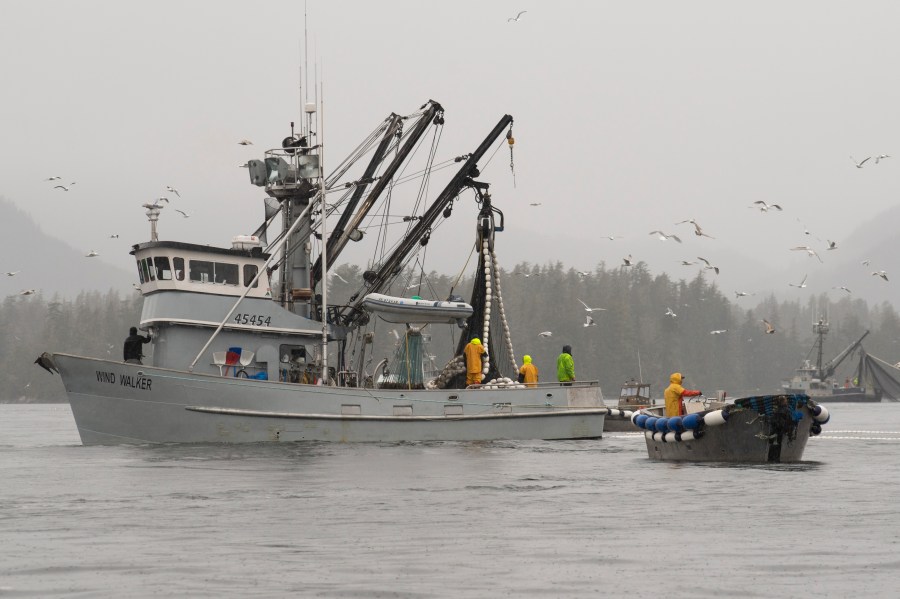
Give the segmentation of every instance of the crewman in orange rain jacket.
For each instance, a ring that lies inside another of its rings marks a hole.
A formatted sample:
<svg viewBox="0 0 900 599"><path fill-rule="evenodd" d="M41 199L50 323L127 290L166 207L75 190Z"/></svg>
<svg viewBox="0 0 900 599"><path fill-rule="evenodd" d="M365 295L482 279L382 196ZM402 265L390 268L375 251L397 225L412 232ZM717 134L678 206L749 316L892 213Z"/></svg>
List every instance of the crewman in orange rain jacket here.
<svg viewBox="0 0 900 599"><path fill-rule="evenodd" d="M466 361L467 371L466 384L469 385L482 383L482 355L486 353L485 348L481 345L481 341L477 338L473 338L464 348L464 353Z"/></svg>
<svg viewBox="0 0 900 599"><path fill-rule="evenodd" d="M539 379L539 375L537 367L532 363L532 359L530 355L523 355L523 364L519 371L520 377L520 381L529 387L536 387Z"/></svg>
<svg viewBox="0 0 900 599"><path fill-rule="evenodd" d="M683 397L688 397L701 395L701 391L685 389L681 384L685 377L680 373L675 372L670 377L670 385L664 390L665 406L665 416L669 417L684 415Z"/></svg>

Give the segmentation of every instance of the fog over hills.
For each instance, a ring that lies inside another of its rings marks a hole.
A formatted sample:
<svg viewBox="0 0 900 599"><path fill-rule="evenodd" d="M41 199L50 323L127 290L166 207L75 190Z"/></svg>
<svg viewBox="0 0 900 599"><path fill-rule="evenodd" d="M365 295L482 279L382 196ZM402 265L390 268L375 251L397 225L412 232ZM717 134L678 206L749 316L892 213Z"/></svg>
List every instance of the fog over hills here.
<svg viewBox="0 0 900 599"><path fill-rule="evenodd" d="M123 293L135 293L131 286L136 280L136 275L107 262L105 256L129 252L129 241L124 239L98 239L96 245L82 249L75 248L60 240L44 233L33 218L18 208L9 200L0 195L0 235L3 251L0 260L0 296L15 295L26 289L34 289L45 297L50 297L55 294L72 297L84 290L106 291L114 288ZM91 250L97 251L99 256L89 258L85 256ZM4 273L19 271L15 276L8 276ZM79 226L76 221L72 226Z"/></svg>

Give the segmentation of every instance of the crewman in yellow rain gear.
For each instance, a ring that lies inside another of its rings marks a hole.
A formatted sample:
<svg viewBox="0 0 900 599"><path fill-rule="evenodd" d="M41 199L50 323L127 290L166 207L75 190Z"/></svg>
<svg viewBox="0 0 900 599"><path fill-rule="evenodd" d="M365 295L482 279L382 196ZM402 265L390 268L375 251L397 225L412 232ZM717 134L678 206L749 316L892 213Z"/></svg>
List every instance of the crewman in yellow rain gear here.
<svg viewBox="0 0 900 599"><path fill-rule="evenodd" d="M469 385L482 383L482 357L486 352L485 348L481 345L481 341L477 338L473 338L464 348L464 353L466 360L467 371L466 384Z"/></svg>
<svg viewBox="0 0 900 599"><path fill-rule="evenodd" d="M530 355L525 355L523 358L523 364L519 370L520 377L520 381L530 387L536 387L539 377L537 367L532 363L532 359Z"/></svg>
<svg viewBox="0 0 900 599"><path fill-rule="evenodd" d="M688 397L701 395L701 391L685 389L681 384L685 377L680 373L675 372L670 377L670 385L664 390L665 406L665 416L670 417L684 415L683 397L688 396Z"/></svg>

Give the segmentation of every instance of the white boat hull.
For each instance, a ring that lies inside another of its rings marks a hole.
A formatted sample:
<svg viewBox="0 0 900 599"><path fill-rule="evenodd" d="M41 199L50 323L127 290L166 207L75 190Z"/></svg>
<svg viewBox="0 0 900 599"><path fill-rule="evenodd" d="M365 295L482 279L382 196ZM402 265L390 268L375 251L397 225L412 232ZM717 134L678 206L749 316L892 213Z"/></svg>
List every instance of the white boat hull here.
<svg viewBox="0 0 900 599"><path fill-rule="evenodd" d="M393 390L328 387L221 377L55 353L53 357L63 379L81 439L85 445L136 443L233 443L297 441L372 442L601 438L607 409L603 406L599 386L544 387L523 389L457 390Z"/></svg>

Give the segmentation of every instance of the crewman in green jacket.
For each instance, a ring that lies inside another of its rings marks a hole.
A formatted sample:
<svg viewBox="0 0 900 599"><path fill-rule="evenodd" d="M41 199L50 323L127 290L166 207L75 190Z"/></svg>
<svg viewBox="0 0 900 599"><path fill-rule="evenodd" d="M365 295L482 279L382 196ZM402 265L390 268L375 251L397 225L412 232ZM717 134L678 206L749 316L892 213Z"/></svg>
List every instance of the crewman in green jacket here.
<svg viewBox="0 0 900 599"><path fill-rule="evenodd" d="M562 348L562 352L557 359L557 369L558 381L564 385L571 385L575 380L574 362L571 353L571 345L566 345Z"/></svg>

